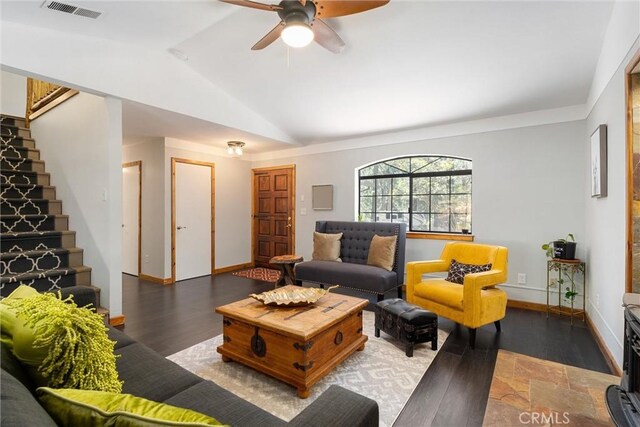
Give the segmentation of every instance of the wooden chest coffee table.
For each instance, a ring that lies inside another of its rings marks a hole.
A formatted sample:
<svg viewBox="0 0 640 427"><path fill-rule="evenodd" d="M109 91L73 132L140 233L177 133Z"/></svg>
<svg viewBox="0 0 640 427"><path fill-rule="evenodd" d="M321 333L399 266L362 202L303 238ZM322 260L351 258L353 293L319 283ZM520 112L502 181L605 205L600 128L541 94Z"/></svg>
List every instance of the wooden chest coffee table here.
<svg viewBox="0 0 640 427"><path fill-rule="evenodd" d="M252 298L246 299L216 308L216 312L223 315L223 344L217 348L225 363L232 360L241 363L296 387L300 398L308 397L310 387L326 375L336 366L357 350L363 350L368 337L363 334L362 311L368 304L367 300L337 294L329 293L313 305L291 308L267 306Z"/></svg>

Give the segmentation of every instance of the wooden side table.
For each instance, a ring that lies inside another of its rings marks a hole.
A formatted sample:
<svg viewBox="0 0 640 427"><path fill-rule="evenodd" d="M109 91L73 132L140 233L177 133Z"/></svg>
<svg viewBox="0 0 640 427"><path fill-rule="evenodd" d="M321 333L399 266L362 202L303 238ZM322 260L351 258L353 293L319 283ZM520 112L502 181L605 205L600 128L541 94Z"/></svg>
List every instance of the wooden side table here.
<svg viewBox="0 0 640 427"><path fill-rule="evenodd" d="M282 255L280 256L276 256L270 259L269 263L279 266L282 273L281 277L277 283L275 287L285 285L296 285L296 281L294 269L295 264L303 261L304 260L302 256L294 255Z"/></svg>

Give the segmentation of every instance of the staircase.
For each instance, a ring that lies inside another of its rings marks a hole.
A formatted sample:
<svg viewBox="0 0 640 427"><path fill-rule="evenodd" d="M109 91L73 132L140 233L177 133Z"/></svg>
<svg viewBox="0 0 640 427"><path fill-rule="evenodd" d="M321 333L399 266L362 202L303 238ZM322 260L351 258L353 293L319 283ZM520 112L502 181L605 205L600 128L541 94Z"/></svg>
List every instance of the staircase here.
<svg viewBox="0 0 640 427"><path fill-rule="evenodd" d="M91 269L83 264L83 250L76 247L75 232L68 229L69 217L62 214L62 202L56 199L55 187L50 186L50 176L45 171L45 163L40 158L40 152L36 148L29 129L25 127L24 119L0 116L0 256L0 296L6 297L21 284L26 284L41 292L76 286L84 287L78 291L87 292L87 287L96 291L99 302L99 288L91 286Z"/></svg>

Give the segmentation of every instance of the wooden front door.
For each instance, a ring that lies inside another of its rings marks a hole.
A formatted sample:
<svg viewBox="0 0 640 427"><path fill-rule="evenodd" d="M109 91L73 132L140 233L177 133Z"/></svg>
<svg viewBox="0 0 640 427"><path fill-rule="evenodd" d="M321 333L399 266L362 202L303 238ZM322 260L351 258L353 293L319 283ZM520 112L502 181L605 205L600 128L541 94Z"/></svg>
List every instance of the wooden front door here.
<svg viewBox="0 0 640 427"><path fill-rule="evenodd" d="M256 266L269 266L269 260L276 255L294 254L295 218L294 206L295 202L295 166L288 166L279 168L253 169L253 260Z"/></svg>

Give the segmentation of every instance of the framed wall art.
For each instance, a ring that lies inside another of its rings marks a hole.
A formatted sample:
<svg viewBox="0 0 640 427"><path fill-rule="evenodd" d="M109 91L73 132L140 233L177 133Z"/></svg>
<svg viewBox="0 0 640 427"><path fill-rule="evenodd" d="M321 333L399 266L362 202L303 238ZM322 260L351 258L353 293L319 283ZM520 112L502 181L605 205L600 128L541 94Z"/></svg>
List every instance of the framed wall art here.
<svg viewBox="0 0 640 427"><path fill-rule="evenodd" d="M607 126L603 124L598 126L595 131L591 134L590 143L590 170L591 196L598 198L607 196Z"/></svg>
<svg viewBox="0 0 640 427"><path fill-rule="evenodd" d="M333 185L313 185L312 188L312 210L333 210Z"/></svg>

